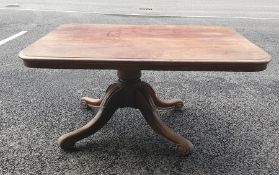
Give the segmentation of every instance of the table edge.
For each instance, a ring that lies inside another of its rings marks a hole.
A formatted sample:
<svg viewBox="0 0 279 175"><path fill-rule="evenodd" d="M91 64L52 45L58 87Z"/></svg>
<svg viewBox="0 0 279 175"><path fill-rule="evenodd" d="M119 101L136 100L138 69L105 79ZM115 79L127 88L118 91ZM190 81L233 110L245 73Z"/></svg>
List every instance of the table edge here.
<svg viewBox="0 0 279 175"><path fill-rule="evenodd" d="M64 69L115 69L117 70L130 68L128 69L149 70L157 70L192 71L228 71L247 72L251 72L262 71L266 69L267 65L271 60L271 56L267 53L267 55L265 58L257 60L247 60L236 62L210 62L191 60L193 61L185 61L181 62L175 61L170 62L168 61L160 61L160 62L152 60L136 60L134 61L122 59L101 60L93 60L89 58L68 59L64 58L63 59L59 58L37 57L31 57L27 56L21 51L18 56L23 60L25 66L32 68L41 68Z"/></svg>

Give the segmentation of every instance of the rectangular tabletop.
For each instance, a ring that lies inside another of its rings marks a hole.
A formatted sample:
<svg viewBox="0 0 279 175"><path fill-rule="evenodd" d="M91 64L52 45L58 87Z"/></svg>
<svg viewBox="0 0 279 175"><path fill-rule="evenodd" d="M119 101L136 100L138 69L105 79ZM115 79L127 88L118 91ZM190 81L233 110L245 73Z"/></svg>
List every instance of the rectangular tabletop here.
<svg viewBox="0 0 279 175"><path fill-rule="evenodd" d="M196 26L174 25L121 25L99 24L68 24L60 26L20 52L19 56L23 59L25 65L29 67L44 68L54 68L91 69L128 69L151 70L174 70L197 71L256 71L265 70L267 63L271 60L271 56L236 32L229 28L217 26Z"/></svg>

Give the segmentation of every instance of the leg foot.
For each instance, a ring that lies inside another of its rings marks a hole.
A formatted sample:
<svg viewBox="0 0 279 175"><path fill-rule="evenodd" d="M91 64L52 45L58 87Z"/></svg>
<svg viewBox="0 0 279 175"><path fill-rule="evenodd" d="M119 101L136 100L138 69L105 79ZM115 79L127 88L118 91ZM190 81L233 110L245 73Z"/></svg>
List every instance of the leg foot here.
<svg viewBox="0 0 279 175"><path fill-rule="evenodd" d="M147 90L147 92L151 97L155 105L156 106L160 108L174 108L176 110L181 110L183 106L183 101L179 99L165 100L163 100L157 97L155 92L151 86L147 83L143 82L143 85L146 92Z"/></svg>
<svg viewBox="0 0 279 175"><path fill-rule="evenodd" d="M74 148L74 144L78 141L91 135L92 134L93 134L103 127L111 117L113 114L115 110L109 109L109 110L104 108L104 109L99 110L99 111L93 119L88 123L84 126L78 129L71 132L67 133L63 135L58 139L58 143L63 150L69 150Z"/></svg>
<svg viewBox="0 0 279 175"><path fill-rule="evenodd" d="M81 105L85 108L88 108L90 106L96 107L100 107L101 104L103 100L102 98L100 99L96 99L88 97L82 97L80 101ZM118 87L118 83L114 83L112 84L107 88L106 93L107 93L112 89Z"/></svg>
<svg viewBox="0 0 279 175"><path fill-rule="evenodd" d="M190 154L193 148L193 146L191 142L183 137L181 135L177 134L164 124L164 122L159 118L159 114L158 113L154 107L155 105L153 101L153 98L147 93L141 94L143 93L138 93L136 98L139 102L139 108L143 115L146 120L153 130L160 135L170 142L176 144L176 148L177 152L183 155L185 155Z"/></svg>
<svg viewBox="0 0 279 175"><path fill-rule="evenodd" d="M190 142L183 145L184 144L177 144L176 147L176 152L182 155L188 155L192 152L193 148L193 146L191 142L189 141Z"/></svg>
<svg viewBox="0 0 279 175"><path fill-rule="evenodd" d="M73 147L76 142L93 134L103 127L109 120L115 111L118 107L118 105L117 101L120 97L121 93L121 88L117 87L114 87L109 90L106 94L100 106L100 108L98 112L94 118L88 123L84 126L78 129L63 135L58 139L58 143L62 149L66 150L74 148Z"/></svg>
<svg viewBox="0 0 279 175"><path fill-rule="evenodd" d="M80 102L83 107L88 108L89 106L100 107L101 103L102 103L102 99L95 99L87 97L82 97Z"/></svg>

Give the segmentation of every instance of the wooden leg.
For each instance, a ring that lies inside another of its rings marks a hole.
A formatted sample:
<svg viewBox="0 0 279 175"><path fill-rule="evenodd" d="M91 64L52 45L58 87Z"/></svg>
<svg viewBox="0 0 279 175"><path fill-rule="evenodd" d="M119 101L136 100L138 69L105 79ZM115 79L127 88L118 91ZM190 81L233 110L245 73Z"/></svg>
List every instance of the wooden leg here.
<svg viewBox="0 0 279 175"><path fill-rule="evenodd" d="M121 94L121 88L119 87L114 87L109 90L106 94L100 106L100 108L98 112L94 118L88 123L84 126L78 129L63 135L58 139L58 143L62 149L67 150L67 149L71 149L73 148L75 143L80 140L93 134L103 127L109 120L114 113L115 111L118 107L117 101L119 98Z"/></svg>
<svg viewBox="0 0 279 175"><path fill-rule="evenodd" d="M100 108L98 112L94 118L88 123L84 126L76 130L63 135L57 140L61 148L65 150L73 148L75 143L80 140L96 132L104 126L108 121L117 109L117 108L128 107L138 108L141 112L148 123L154 131L163 137L170 142L176 144L176 150L181 154L186 155L192 152L193 147L192 143L188 140L177 134L164 124L163 120L160 120L159 115L157 111L157 107L167 108L170 107L180 108L183 106L183 102L180 100L160 100L156 95L154 91L150 85L140 80L141 72L136 70L129 70L125 71L118 71L119 82L113 84L107 89L105 97L102 99L93 99L86 97L82 98L82 103L95 106L99 106Z"/></svg>
<svg viewBox="0 0 279 175"><path fill-rule="evenodd" d="M103 100L102 98L100 99L96 99L88 97L82 97L80 101L81 105L86 108L88 108L90 106L96 107L100 107L101 104ZM114 83L112 84L107 88L106 93L111 89L119 85L116 84L118 83Z"/></svg>
<svg viewBox="0 0 279 175"><path fill-rule="evenodd" d="M160 108L173 108L177 110L180 110L183 106L183 101L179 99L163 100L157 97L155 91L153 89L148 83L144 82L143 83L144 89L149 93L155 105Z"/></svg>
<svg viewBox="0 0 279 175"><path fill-rule="evenodd" d="M89 106L100 107L102 100L103 99L95 99L88 97L82 97L80 102L81 102L82 105L87 108Z"/></svg>
<svg viewBox="0 0 279 175"><path fill-rule="evenodd" d="M191 142L183 137L181 135L177 134L164 124L164 123L159 117L159 115L155 107L152 96L150 94L146 93L142 94L143 93L138 92L136 98L138 102L138 106L141 112L148 123L154 131L163 137L170 142L176 144L176 148L177 152L183 155L186 155L192 152L193 146Z"/></svg>

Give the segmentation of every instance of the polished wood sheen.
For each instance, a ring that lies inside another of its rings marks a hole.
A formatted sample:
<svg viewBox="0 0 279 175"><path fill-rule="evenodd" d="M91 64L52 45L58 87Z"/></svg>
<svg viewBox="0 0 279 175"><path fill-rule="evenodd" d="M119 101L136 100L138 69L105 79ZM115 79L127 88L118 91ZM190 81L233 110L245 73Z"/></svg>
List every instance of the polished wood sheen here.
<svg viewBox="0 0 279 175"><path fill-rule="evenodd" d="M19 55L23 60L26 66L30 67L51 68L61 68L65 69L69 68L86 69L124 69L128 68L142 70L177 70L200 71L260 71L265 69L267 64L271 59L270 55L228 27L203 26L153 25L122 25L100 24L67 24L59 27L22 51Z"/></svg>

